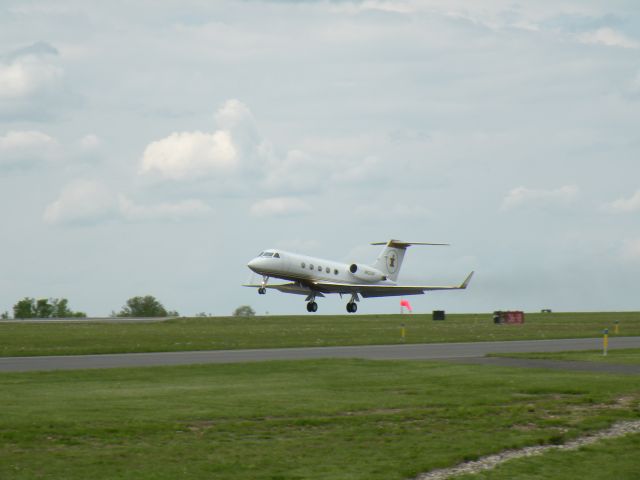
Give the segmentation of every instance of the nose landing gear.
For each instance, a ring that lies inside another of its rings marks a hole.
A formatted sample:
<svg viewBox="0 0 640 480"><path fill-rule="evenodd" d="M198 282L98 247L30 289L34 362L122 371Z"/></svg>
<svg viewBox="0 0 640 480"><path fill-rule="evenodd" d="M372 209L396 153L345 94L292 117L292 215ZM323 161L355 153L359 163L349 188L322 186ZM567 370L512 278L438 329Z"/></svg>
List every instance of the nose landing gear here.
<svg viewBox="0 0 640 480"><path fill-rule="evenodd" d="M263 279L261 283L261 287L258 288L258 294L263 295L266 293L266 287L269 277L267 276L263 276Z"/></svg>

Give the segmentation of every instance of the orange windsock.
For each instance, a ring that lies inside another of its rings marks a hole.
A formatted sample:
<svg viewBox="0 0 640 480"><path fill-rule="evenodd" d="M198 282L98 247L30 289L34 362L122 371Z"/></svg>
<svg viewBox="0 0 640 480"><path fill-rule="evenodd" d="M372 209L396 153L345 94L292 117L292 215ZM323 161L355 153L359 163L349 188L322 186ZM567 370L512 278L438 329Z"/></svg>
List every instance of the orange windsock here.
<svg viewBox="0 0 640 480"><path fill-rule="evenodd" d="M406 307L410 313L411 311L412 313L412 308L408 300L404 299L403 298L400 302L401 307Z"/></svg>

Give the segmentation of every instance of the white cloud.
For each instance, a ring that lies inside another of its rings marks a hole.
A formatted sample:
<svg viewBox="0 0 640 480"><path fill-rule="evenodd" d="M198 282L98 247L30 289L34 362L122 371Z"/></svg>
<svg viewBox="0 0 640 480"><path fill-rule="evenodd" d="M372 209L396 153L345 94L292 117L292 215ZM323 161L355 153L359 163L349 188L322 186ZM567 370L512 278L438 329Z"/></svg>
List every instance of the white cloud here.
<svg viewBox="0 0 640 480"><path fill-rule="evenodd" d="M623 48L636 49L640 48L640 43L624 35L609 27L604 27L597 30L578 35L578 39L581 43L590 44L603 45L613 47L619 47Z"/></svg>
<svg viewBox="0 0 640 480"><path fill-rule="evenodd" d="M627 198L620 198L612 202L608 203L603 206L603 210L610 213L631 213L640 211L640 190L637 190L631 197Z"/></svg>
<svg viewBox="0 0 640 480"><path fill-rule="evenodd" d="M421 205L410 205L403 203L382 204L372 203L358 206L355 210L355 215L370 218L379 218L384 215L385 220L400 219L420 219L432 216L430 210Z"/></svg>
<svg viewBox="0 0 640 480"><path fill-rule="evenodd" d="M252 215L260 217L267 216L288 216L304 214L311 211L311 207L304 201L298 198L292 197L277 197L275 198L270 198L256 202L251 208L250 211Z"/></svg>
<svg viewBox="0 0 640 480"><path fill-rule="evenodd" d="M59 152L59 144L54 138L44 133L37 131L32 130L28 131L10 131L5 135L0 137L0 166L27 166L55 158Z"/></svg>
<svg viewBox="0 0 640 480"><path fill-rule="evenodd" d="M98 223L113 217L118 213L116 196L104 186L95 181L83 180L77 180L66 186L62 191L58 199L46 207L43 218L48 224L87 224Z"/></svg>
<svg viewBox="0 0 640 480"><path fill-rule="evenodd" d="M522 186L517 187L511 190L504 199L502 205L502 210L511 210L527 206L544 207L554 205L567 205L573 202L578 196L579 192L579 188L574 185L568 185L555 189L549 190L537 189L533 189Z"/></svg>
<svg viewBox="0 0 640 480"><path fill-rule="evenodd" d="M163 139L152 142L145 148L140 167L140 174L157 174L165 180L184 181L212 178L225 183L227 188L241 188L240 186L285 194L290 192L326 190L336 183L366 184L371 181L386 178L384 163L380 158L364 153L371 150L374 142L380 149L388 143L373 135L350 137L346 139L309 141L308 145L314 150L314 156L298 148L286 150L284 154L279 153L269 141L261 136L255 119L249 108L238 100L232 99L225 102L215 114L215 122L218 129L208 133L198 131L174 133Z"/></svg>
<svg viewBox="0 0 640 480"><path fill-rule="evenodd" d="M78 144L81 149L85 151L93 151L97 149L101 146L102 142L98 136L94 134L87 134L78 140Z"/></svg>
<svg viewBox="0 0 640 480"><path fill-rule="evenodd" d="M0 99L18 99L30 96L53 86L63 77L63 70L51 61L51 57L58 54L56 50L48 44L38 43L24 49L14 52L5 60L0 62Z"/></svg>
<svg viewBox="0 0 640 480"><path fill-rule="evenodd" d="M370 11L376 11L392 13L407 14L415 12L415 7L410 2L399 0L390 1L370 0L366 0L359 2L346 2L342 4L331 5L331 11L338 13L358 14L358 13Z"/></svg>
<svg viewBox="0 0 640 480"><path fill-rule="evenodd" d="M199 217L207 214L211 212L211 208L203 202L199 200L187 200L175 203L163 203L156 205L147 206L135 204L123 194L118 195L119 212L126 220L131 221L164 220L171 220L176 221L182 219Z"/></svg>
<svg viewBox="0 0 640 480"><path fill-rule="evenodd" d="M322 164L316 161L310 156L304 152L299 150L291 150L282 158L277 158L275 155L269 154L265 157L269 159L262 183L266 188L271 190L306 191L316 191L323 187L323 182L319 181L320 177L319 173L322 168Z"/></svg>
<svg viewBox="0 0 640 480"><path fill-rule="evenodd" d="M216 130L210 133L204 133L199 131L174 133L163 139L153 142L146 147L143 155L140 172L144 174L155 172L165 179L176 180L191 180L206 177L218 176L224 178L236 173L254 173L262 170L266 161L273 156L270 144L261 138L253 115L248 107L238 100L230 99L225 102L215 115Z"/></svg>
<svg viewBox="0 0 640 480"><path fill-rule="evenodd" d="M153 142L146 147L143 156L141 169L142 173L158 172L162 177L174 180L193 179L203 175L210 175L214 173L224 173L232 171L238 165L238 155L229 132L220 130L211 134L200 132L186 132L174 133L163 139Z"/></svg>
<svg viewBox="0 0 640 480"><path fill-rule="evenodd" d="M46 223L57 225L87 225L96 224L111 220L119 220L131 222L162 220L169 220L174 221L202 216L211 212L211 208L202 201L190 199L175 203L163 203L155 205L139 205L132 201L125 195L121 193L116 194L99 182L88 180L76 180L64 188L58 198L46 207L43 217Z"/></svg>

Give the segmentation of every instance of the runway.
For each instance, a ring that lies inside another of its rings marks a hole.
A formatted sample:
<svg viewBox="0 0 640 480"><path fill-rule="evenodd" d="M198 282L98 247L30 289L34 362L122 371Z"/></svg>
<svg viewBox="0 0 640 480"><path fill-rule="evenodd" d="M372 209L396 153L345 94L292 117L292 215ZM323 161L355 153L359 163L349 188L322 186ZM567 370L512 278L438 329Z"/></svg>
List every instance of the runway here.
<svg viewBox="0 0 640 480"><path fill-rule="evenodd" d="M223 363L257 362L275 360L298 360L332 358L355 358L375 360L424 360L467 359L474 362L490 353L556 352L561 351L592 350L600 349L602 345L602 338L584 338L582 339L567 339L457 343L323 347L240 350L163 352L67 356L13 357L0 357L0 372L15 372L137 367ZM609 349L632 348L640 348L640 337L614 337L609 339Z"/></svg>

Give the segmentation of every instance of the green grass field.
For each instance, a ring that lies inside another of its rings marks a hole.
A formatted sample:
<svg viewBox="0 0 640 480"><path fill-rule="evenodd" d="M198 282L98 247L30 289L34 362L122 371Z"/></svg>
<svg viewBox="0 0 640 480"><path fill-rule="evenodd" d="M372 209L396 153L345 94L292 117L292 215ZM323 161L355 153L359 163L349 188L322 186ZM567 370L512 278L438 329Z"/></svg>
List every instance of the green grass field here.
<svg viewBox="0 0 640 480"><path fill-rule="evenodd" d="M601 350L597 351L558 352L554 353L532 353L510 354L492 354L489 356L495 356L517 358L546 359L555 360L581 361L602 362L620 364L630 364L635 365L640 364L640 349L622 349L618 350L608 350L606 357Z"/></svg>
<svg viewBox="0 0 640 480"><path fill-rule="evenodd" d="M15 322L0 324L0 356L47 355L226 349L382 344L401 344L400 325L406 324L406 343L460 342L529 339L596 337L601 335L603 328L609 328L612 333L614 321L620 321L620 335L640 335L640 312L573 313L527 314L525 325L493 325L491 314L468 314L448 315L446 321L432 321L430 315L356 315L322 316L309 315L291 316L196 318L177 319L154 323L48 323L32 324Z"/></svg>
<svg viewBox="0 0 640 480"><path fill-rule="evenodd" d="M636 460L629 461L628 455L636 455L640 450L640 434L633 434L616 439L604 440L596 445L586 446L575 451L567 452L550 451L541 456L510 461L492 470L472 475L464 475L451 477L456 480L531 480L548 479L579 480L637 480L640 476L640 465Z"/></svg>
<svg viewBox="0 0 640 480"><path fill-rule="evenodd" d="M521 446L562 442L592 430L605 428L618 419L640 418L640 377L403 361L318 360L309 361L82 371L0 374L0 478L13 479L146 479L349 479L386 480L414 478L419 472L453 465L479 456ZM620 471L640 471L640 456L621 453L608 443L603 447L591 447L603 463L615 461ZM574 478L582 457L563 453L569 461L555 461L553 471L545 464L538 465L547 476L506 476L498 478ZM638 447L637 438L623 442L624 448ZM583 473L582 478L595 478Z"/></svg>

